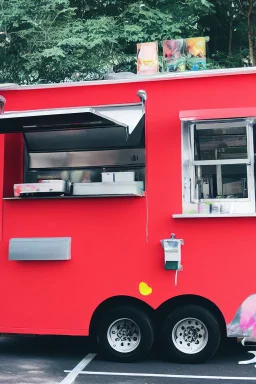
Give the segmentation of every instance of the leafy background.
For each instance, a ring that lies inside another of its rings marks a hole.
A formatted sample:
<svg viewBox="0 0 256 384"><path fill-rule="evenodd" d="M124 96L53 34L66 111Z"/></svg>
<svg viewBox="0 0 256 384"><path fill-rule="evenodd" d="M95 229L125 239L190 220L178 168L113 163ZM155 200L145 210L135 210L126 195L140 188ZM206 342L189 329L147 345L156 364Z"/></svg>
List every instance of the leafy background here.
<svg viewBox="0 0 256 384"><path fill-rule="evenodd" d="M238 67L256 65L256 0L148 0L142 1L122 0L0 0L0 83L13 82L20 84L45 83L102 79L107 73L118 72L136 72L136 44L140 42L159 41L159 53L162 54L161 43L164 39L199 36L208 36L207 50L208 68Z"/></svg>

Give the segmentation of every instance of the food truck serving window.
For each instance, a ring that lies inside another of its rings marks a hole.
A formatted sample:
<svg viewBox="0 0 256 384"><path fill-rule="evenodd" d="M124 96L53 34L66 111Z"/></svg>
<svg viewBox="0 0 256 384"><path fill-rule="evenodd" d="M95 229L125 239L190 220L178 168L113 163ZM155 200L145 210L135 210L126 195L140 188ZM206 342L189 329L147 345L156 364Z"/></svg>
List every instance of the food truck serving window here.
<svg viewBox="0 0 256 384"><path fill-rule="evenodd" d="M86 107L18 112L9 112L0 115L0 133L13 133L17 138L23 137L24 149L24 158L23 179L14 181L14 196L40 195L52 192L58 195L80 196L97 195L137 195L142 197L145 185L145 115L144 110L145 96L138 93L141 99L141 103L122 105L113 105L90 108ZM15 147L6 145L5 152L12 153Z"/></svg>
<svg viewBox="0 0 256 384"><path fill-rule="evenodd" d="M183 213L202 213L206 214L217 213L238 213L255 212L254 154L253 133L253 123L244 119L222 119L224 120L184 122L183 124Z"/></svg>

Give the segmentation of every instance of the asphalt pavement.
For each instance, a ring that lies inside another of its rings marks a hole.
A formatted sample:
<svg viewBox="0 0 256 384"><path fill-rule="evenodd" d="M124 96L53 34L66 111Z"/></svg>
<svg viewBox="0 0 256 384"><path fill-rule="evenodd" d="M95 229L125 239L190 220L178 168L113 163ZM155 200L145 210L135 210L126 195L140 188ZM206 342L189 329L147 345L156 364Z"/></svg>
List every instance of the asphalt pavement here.
<svg viewBox="0 0 256 384"><path fill-rule="evenodd" d="M20 336L0 336L0 384L166 384L215 384L216 382L237 384L256 383L256 361L251 364L239 364L239 362L251 359L255 356L247 351L256 351L256 346L244 347L233 340L224 346L219 354L213 359L207 363L198 365L183 365L175 364L165 360L160 351L155 351L153 355L146 361L128 364L115 363L103 360L87 338L79 337Z"/></svg>

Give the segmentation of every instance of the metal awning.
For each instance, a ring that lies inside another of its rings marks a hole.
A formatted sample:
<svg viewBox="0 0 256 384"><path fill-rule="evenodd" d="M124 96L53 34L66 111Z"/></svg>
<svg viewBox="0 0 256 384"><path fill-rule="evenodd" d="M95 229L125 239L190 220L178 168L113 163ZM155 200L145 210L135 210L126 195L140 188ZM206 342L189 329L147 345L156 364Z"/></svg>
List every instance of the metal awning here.
<svg viewBox="0 0 256 384"><path fill-rule="evenodd" d="M256 107L249 107L247 108L236 108L214 109L192 110L185 111L181 111L179 115L181 121L199 121L206 120L225 119L234 118L232 119L241 118L255 118L256 116Z"/></svg>
<svg viewBox="0 0 256 384"><path fill-rule="evenodd" d="M99 107L67 108L42 110L18 112L6 112L0 116L0 133L23 133L28 151L29 152L44 152L69 151L105 148L116 148L129 147L131 143L140 142L144 125L144 107L142 103L135 104L100 106Z"/></svg>

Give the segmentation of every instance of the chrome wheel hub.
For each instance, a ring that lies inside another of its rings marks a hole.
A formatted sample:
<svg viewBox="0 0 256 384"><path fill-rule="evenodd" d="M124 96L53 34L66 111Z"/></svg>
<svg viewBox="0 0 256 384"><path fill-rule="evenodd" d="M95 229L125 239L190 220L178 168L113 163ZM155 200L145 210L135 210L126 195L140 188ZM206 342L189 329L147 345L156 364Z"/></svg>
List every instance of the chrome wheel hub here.
<svg viewBox="0 0 256 384"><path fill-rule="evenodd" d="M208 340L208 331L204 323L198 319L192 318L186 318L177 323L174 327L172 333L172 339L175 346L178 350L184 353L189 354L194 354L198 353L204 349L207 344Z"/></svg>
<svg viewBox="0 0 256 384"><path fill-rule="evenodd" d="M107 332L107 338L109 343L112 348L118 352L124 353L128 353L134 351L138 346L141 340L141 333L139 328L137 324L133 321L127 318L123 318L117 320L110 325Z"/></svg>

